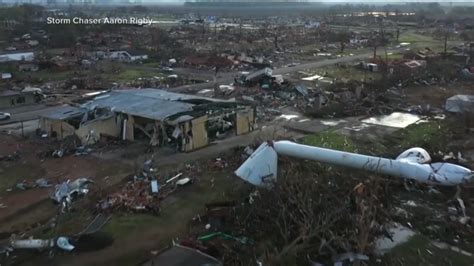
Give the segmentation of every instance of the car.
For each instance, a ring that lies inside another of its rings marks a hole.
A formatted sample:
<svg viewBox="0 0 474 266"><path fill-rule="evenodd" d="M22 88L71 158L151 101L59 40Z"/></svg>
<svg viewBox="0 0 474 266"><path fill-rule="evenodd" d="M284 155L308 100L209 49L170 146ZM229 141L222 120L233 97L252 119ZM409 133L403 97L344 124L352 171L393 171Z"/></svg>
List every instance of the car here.
<svg viewBox="0 0 474 266"><path fill-rule="evenodd" d="M0 112L0 120L9 120L11 118L11 114L9 113L4 112Z"/></svg>
<svg viewBox="0 0 474 266"><path fill-rule="evenodd" d="M174 71L174 69L170 67L164 67L162 68L163 72L168 73L170 73Z"/></svg>

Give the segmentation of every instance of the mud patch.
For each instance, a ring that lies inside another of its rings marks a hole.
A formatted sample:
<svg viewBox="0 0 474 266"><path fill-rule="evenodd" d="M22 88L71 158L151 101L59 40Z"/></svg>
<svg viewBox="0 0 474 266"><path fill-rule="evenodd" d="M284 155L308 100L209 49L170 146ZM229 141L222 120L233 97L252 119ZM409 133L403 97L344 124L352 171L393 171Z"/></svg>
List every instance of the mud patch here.
<svg viewBox="0 0 474 266"><path fill-rule="evenodd" d="M73 243L76 252L89 252L103 249L113 244L114 240L114 239L111 234L103 232L95 232L97 233L90 234L86 234L82 235L75 241Z"/></svg>

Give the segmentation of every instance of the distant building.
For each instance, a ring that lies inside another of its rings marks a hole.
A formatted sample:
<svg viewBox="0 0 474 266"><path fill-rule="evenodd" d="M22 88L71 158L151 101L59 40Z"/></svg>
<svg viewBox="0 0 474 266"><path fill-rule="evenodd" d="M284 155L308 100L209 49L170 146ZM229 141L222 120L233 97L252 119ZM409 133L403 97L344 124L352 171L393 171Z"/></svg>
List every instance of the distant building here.
<svg viewBox="0 0 474 266"><path fill-rule="evenodd" d="M26 64L22 64L18 65L18 70L24 72L35 72L39 70L39 66L37 64L29 63L24 63Z"/></svg>
<svg viewBox="0 0 474 266"><path fill-rule="evenodd" d="M137 51L112 51L108 53L107 58L114 60L126 62L131 62L140 61L148 59L148 55L146 53Z"/></svg>
<svg viewBox="0 0 474 266"><path fill-rule="evenodd" d="M7 80L12 78L12 74L10 73L1 73L1 79L3 80Z"/></svg>
<svg viewBox="0 0 474 266"><path fill-rule="evenodd" d="M8 108L16 106L31 104L37 103L37 102L41 101L41 95L33 91L25 92L16 91L8 90L0 90L0 108Z"/></svg>
<svg viewBox="0 0 474 266"><path fill-rule="evenodd" d="M0 54L0 63L8 62L21 61L33 61L35 57L34 53L32 52L17 52L13 53L10 53Z"/></svg>

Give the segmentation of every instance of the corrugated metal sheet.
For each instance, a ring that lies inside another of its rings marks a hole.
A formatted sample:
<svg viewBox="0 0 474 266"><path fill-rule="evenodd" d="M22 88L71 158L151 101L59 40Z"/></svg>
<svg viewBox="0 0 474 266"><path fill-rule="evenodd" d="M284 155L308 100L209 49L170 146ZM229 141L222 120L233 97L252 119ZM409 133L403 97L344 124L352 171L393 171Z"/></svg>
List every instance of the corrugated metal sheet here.
<svg viewBox="0 0 474 266"><path fill-rule="evenodd" d="M138 96L164 100L170 101L189 100L197 99L204 100L211 102L226 102L225 100L217 99L206 97L202 97L194 95L177 93L167 91L159 89L148 88L144 89L138 89L116 90L111 93L117 93L130 94Z"/></svg>
<svg viewBox="0 0 474 266"><path fill-rule="evenodd" d="M172 115L182 112L191 111L194 104L192 104L176 101L163 100L131 94L111 92L111 93L100 97L87 104L86 107L92 109L96 107L107 108L111 108L112 111L124 113L142 117L157 120L162 120Z"/></svg>
<svg viewBox="0 0 474 266"><path fill-rule="evenodd" d="M86 113L87 109L81 108L76 107L67 105L62 105L64 106L59 106L55 108L50 112L41 116L43 117L50 118L48 119L62 120L82 115Z"/></svg>
<svg viewBox="0 0 474 266"><path fill-rule="evenodd" d="M91 109L98 107L105 108L109 107L115 112L119 112L133 115L156 120L162 120L168 117L182 112L191 111L193 108L194 104L183 102L180 100L190 100L195 99L206 100L210 102L217 102L221 100L184 94L174 93L157 89L130 89L128 90L118 90L107 93L97 97L92 101L85 104L84 107Z"/></svg>

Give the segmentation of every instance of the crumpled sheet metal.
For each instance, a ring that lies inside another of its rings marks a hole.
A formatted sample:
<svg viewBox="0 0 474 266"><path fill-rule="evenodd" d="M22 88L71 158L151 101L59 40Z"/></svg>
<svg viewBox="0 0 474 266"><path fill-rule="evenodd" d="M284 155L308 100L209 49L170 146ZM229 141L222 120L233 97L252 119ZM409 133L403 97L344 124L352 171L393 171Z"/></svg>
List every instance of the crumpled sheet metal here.
<svg viewBox="0 0 474 266"><path fill-rule="evenodd" d="M72 196L72 194L76 193L81 194L86 194L89 192L88 185L93 182L92 181L86 178L79 178L71 182L68 180L56 186L56 188L54 192L50 196L54 201L58 203L62 202L65 198L68 198Z"/></svg>

